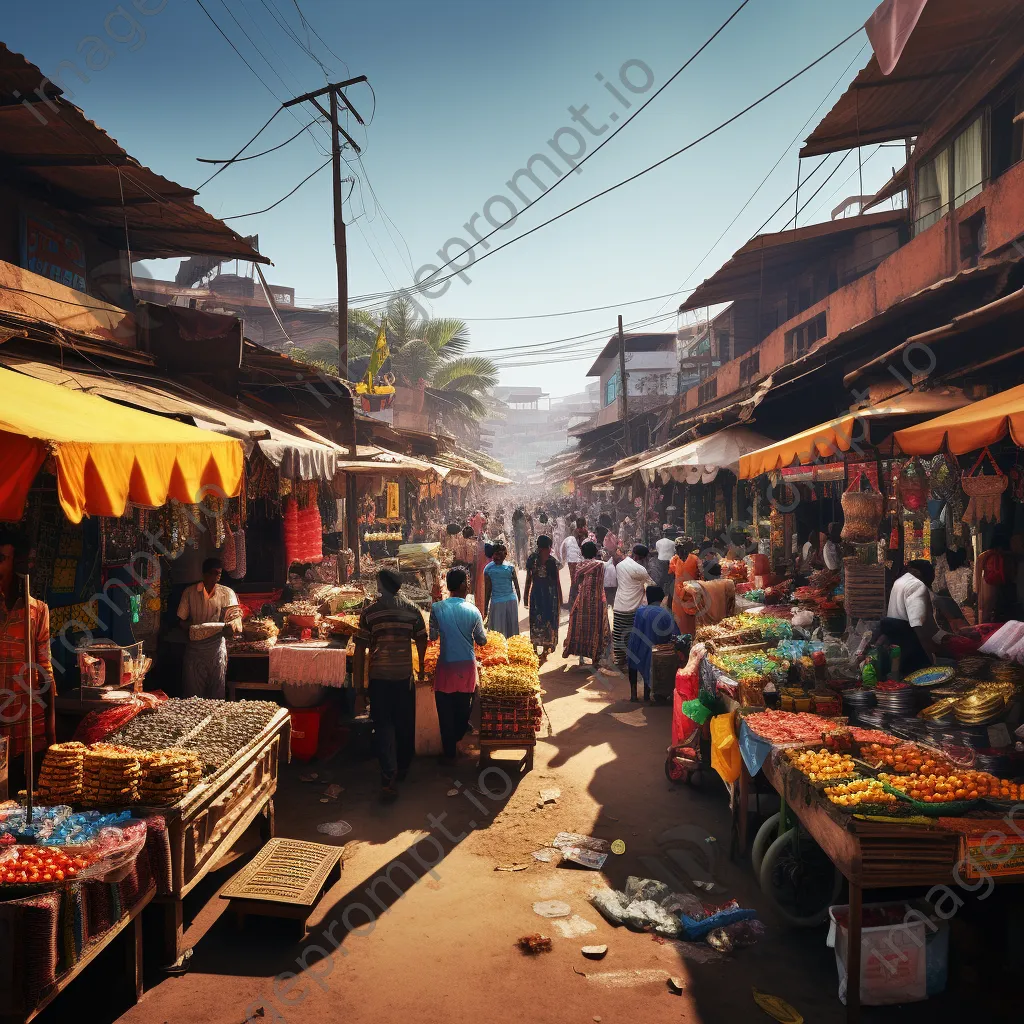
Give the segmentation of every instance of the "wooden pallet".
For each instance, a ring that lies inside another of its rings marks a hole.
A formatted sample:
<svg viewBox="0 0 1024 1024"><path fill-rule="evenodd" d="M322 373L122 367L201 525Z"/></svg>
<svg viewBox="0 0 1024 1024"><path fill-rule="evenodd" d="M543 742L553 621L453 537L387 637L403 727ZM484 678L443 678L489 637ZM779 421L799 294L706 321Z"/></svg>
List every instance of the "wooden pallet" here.
<svg viewBox="0 0 1024 1024"><path fill-rule="evenodd" d="M220 891L220 898L228 900L241 925L246 916L277 917L300 921L304 930L307 919L325 893L340 879L342 848L286 838L276 838L270 840L248 864Z"/></svg>
<svg viewBox="0 0 1024 1024"><path fill-rule="evenodd" d="M866 565L855 559L847 558L844 562L844 575L845 579L844 604L848 618L859 618L878 619L884 617L886 608L885 579L885 565Z"/></svg>

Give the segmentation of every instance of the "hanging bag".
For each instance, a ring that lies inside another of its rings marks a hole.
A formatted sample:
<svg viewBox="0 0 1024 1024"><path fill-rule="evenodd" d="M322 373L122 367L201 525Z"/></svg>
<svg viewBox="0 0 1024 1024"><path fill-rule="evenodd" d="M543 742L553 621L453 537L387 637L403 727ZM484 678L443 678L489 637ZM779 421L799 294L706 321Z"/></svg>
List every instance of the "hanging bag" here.
<svg viewBox="0 0 1024 1024"><path fill-rule="evenodd" d="M868 543L877 540L878 529L884 512L884 496L872 487L871 480L866 478L870 490L860 490L860 483L865 474L858 470L840 499L844 515L844 524L841 535L842 540L852 543Z"/></svg>
<svg viewBox="0 0 1024 1024"><path fill-rule="evenodd" d="M1001 497L1008 485L1008 479L996 463L988 447L984 447L972 469L962 475L962 487L970 499L962 520L965 523L977 525L986 520L991 523L1001 522ZM986 457L994 470L994 475L982 475L980 469Z"/></svg>

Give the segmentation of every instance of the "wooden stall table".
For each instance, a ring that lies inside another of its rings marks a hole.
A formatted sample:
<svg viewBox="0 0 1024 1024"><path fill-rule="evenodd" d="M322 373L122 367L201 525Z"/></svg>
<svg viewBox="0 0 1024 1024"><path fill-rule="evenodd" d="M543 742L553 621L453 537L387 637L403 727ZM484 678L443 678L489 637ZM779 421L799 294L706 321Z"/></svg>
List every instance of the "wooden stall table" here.
<svg viewBox="0 0 1024 1024"><path fill-rule="evenodd" d="M265 650L258 651L246 650L232 650L232 645L228 643L228 664L226 678L226 696L228 700L237 700L237 690L271 692L280 692L280 686L269 684L269 652Z"/></svg>
<svg viewBox="0 0 1024 1024"><path fill-rule="evenodd" d="M863 890L868 889L927 887L950 884L961 858L960 836L936 825L913 822L900 823L841 815L845 825L836 820L817 792L793 772L781 772L777 747L762 765L762 773L785 801L786 807L797 819L849 883L849 917L847 1021L853 1023L861 1020L860 993ZM1023 867L1019 873L992 877L995 882L1024 882Z"/></svg>
<svg viewBox="0 0 1024 1024"><path fill-rule="evenodd" d="M164 964L174 963L183 953L183 900L221 860L255 820L262 816L260 831L264 842L274 837L274 797L277 788L280 759L289 755L291 717L286 709L280 709L260 733L228 764L194 788L179 802L169 807L143 808L165 818L171 847L171 892L157 897L156 904L163 913Z"/></svg>

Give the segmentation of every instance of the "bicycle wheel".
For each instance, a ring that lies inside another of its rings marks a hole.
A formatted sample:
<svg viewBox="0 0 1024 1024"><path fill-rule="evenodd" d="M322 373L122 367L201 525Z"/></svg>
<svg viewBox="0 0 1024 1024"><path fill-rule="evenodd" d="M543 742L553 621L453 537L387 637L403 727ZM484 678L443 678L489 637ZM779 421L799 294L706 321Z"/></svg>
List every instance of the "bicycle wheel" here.
<svg viewBox="0 0 1024 1024"><path fill-rule="evenodd" d="M759 879L763 859L766 851L778 836L778 828L781 815L777 811L767 819L758 830L751 848L751 857L754 874Z"/></svg>
<svg viewBox="0 0 1024 1024"><path fill-rule="evenodd" d="M779 836L768 848L763 857L760 872L761 890L772 900L779 915L792 927L814 927L826 921L829 907L836 903L842 888L843 876L808 834L800 828L793 828Z"/></svg>

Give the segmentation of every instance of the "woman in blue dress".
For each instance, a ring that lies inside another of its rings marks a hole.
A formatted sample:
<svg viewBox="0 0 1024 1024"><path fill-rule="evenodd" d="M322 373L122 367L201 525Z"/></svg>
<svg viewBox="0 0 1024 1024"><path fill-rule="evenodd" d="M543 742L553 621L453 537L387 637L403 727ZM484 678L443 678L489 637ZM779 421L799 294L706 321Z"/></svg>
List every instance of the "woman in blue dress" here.
<svg viewBox="0 0 1024 1024"><path fill-rule="evenodd" d="M520 587L515 567L507 562L507 548L502 544L494 545L492 560L486 567L484 573L485 584L484 613L487 618L488 628L501 633L508 638L519 634L519 616L518 603L520 599Z"/></svg>

